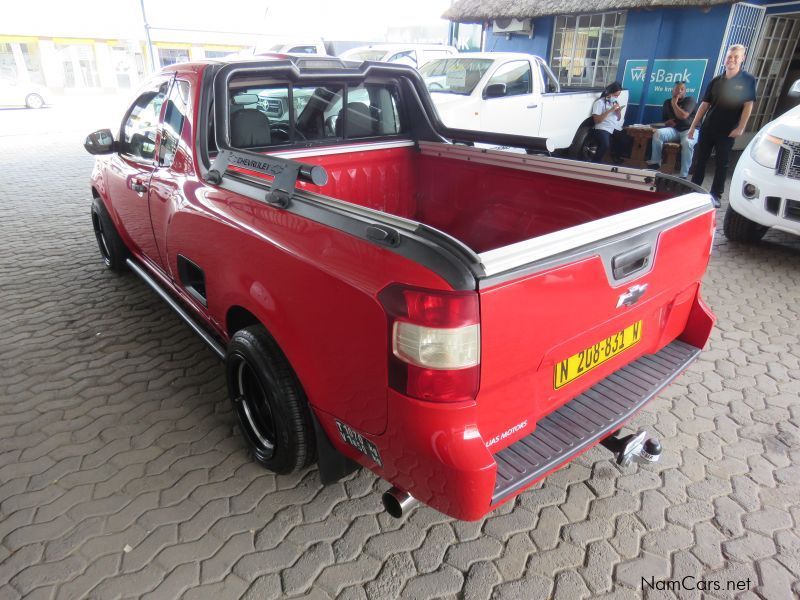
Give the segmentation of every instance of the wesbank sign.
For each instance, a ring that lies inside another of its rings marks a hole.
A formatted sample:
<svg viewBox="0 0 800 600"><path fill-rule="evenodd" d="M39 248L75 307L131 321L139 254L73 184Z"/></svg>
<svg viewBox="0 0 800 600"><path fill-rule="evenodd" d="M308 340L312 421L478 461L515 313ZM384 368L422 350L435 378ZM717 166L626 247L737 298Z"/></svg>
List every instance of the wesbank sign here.
<svg viewBox="0 0 800 600"><path fill-rule="evenodd" d="M703 79L708 63L708 59L655 59L650 76L650 85L645 104L651 106L661 106L665 100L670 97L675 82L682 81L686 83L688 95L692 96L699 101ZM627 60L622 83L624 88L629 89L630 104L639 104L647 72L648 60Z"/></svg>

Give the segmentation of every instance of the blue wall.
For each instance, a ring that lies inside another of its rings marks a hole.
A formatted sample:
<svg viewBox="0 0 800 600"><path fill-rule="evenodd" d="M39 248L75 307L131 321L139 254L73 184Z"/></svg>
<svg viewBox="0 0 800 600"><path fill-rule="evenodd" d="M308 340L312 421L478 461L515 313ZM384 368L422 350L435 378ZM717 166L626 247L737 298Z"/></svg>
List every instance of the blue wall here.
<svg viewBox="0 0 800 600"><path fill-rule="evenodd" d="M716 64L730 12L730 5L720 5L707 9L698 8L646 10L628 10L617 79L622 82L626 60L632 59L649 59L655 54L655 58L674 59L708 59L703 85L703 91L713 76L713 70ZM625 120L629 123L638 120L638 98L630 98ZM646 107L642 121L646 123L661 120L661 109L657 107ZM658 35L659 18L661 18L661 31Z"/></svg>
<svg viewBox="0 0 800 600"><path fill-rule="evenodd" d="M553 32L555 17L544 17L533 20L534 35L532 39L526 35L512 34L507 41L505 34L495 35L490 26L487 30L485 40L485 50L497 52L522 52L537 55L549 62L550 54L550 44Z"/></svg>

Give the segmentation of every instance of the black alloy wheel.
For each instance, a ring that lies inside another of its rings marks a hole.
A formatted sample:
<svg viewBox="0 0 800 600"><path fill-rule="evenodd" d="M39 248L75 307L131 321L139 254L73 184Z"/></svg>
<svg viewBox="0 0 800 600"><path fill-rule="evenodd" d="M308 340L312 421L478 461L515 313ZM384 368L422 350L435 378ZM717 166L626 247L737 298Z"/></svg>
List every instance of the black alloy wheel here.
<svg viewBox="0 0 800 600"><path fill-rule="evenodd" d="M274 402L274 399L268 399L267 394L252 366L245 357L237 353L231 356L234 373L234 393L233 402L245 434L258 462L267 461L273 457L275 449L275 427L273 415L270 406L270 401Z"/></svg>
<svg viewBox="0 0 800 600"><path fill-rule="evenodd" d="M237 414L240 427L248 446L257 462L275 473L290 473L305 467L315 459L315 442L311 412L301 385L285 356L275 341L262 325L252 325L236 332L231 338L226 355L226 374L229 396Z"/></svg>

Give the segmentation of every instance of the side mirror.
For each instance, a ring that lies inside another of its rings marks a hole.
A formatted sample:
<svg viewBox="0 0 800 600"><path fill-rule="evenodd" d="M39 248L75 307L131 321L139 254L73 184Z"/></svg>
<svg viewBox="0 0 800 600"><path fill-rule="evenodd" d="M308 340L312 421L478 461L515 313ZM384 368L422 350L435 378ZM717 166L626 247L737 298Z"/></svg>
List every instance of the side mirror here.
<svg viewBox="0 0 800 600"><path fill-rule="evenodd" d="M484 93L484 98L493 98L504 97L507 92L506 84L502 83L498 83L494 84L491 84L486 87Z"/></svg>
<svg viewBox="0 0 800 600"><path fill-rule="evenodd" d="M788 95L793 98L800 98L800 78L793 83L788 92Z"/></svg>
<svg viewBox="0 0 800 600"><path fill-rule="evenodd" d="M93 155L100 155L113 153L116 149L116 144L114 140L113 135L110 129L101 129L88 135L85 141L84 146L87 152Z"/></svg>

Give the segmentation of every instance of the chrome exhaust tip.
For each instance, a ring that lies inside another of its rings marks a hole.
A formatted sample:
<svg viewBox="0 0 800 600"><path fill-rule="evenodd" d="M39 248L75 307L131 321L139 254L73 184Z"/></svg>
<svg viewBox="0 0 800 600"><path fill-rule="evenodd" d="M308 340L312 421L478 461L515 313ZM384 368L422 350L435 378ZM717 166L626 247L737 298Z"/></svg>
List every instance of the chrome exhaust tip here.
<svg viewBox="0 0 800 600"><path fill-rule="evenodd" d="M406 513L413 509L418 504L418 500L413 497L408 493L394 486L382 495L382 502L384 507L388 514L395 518L400 518Z"/></svg>

